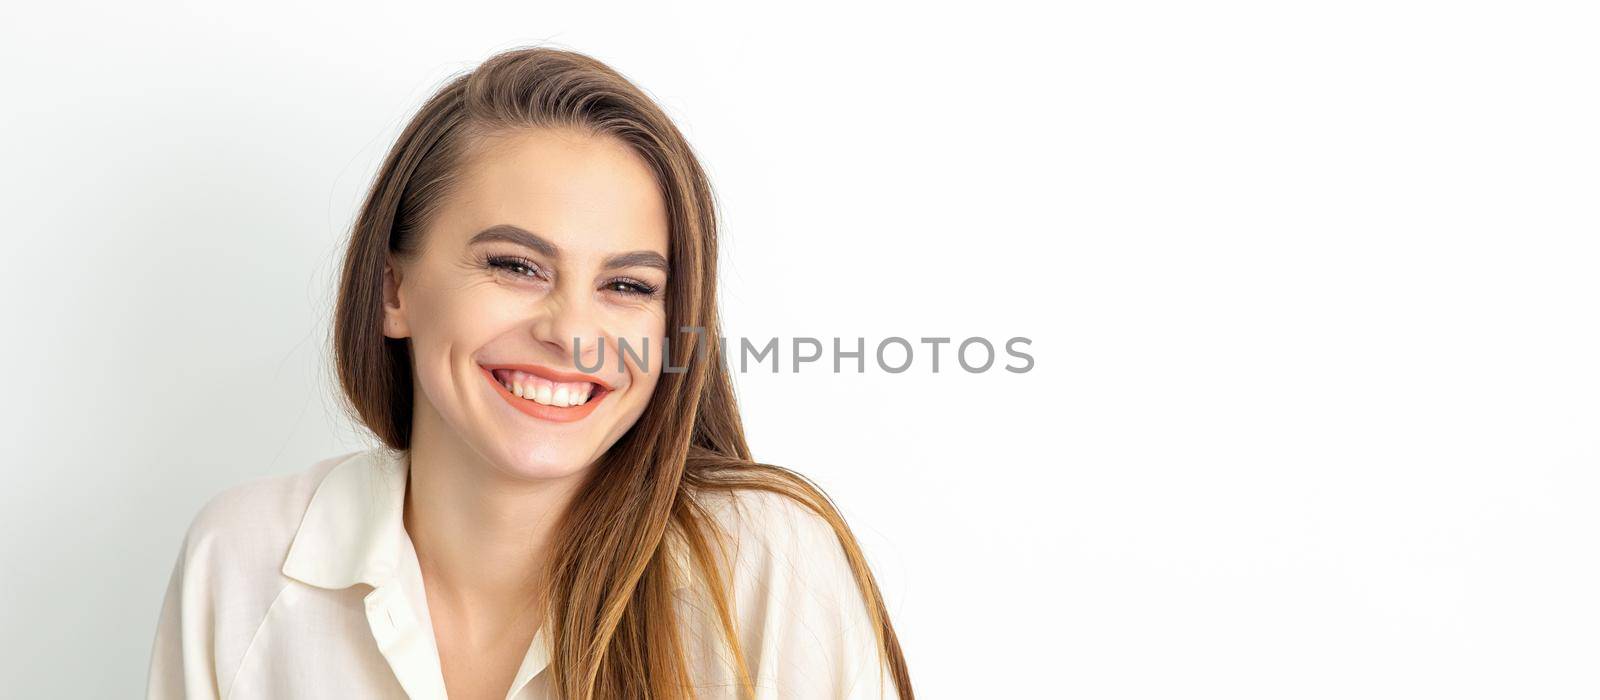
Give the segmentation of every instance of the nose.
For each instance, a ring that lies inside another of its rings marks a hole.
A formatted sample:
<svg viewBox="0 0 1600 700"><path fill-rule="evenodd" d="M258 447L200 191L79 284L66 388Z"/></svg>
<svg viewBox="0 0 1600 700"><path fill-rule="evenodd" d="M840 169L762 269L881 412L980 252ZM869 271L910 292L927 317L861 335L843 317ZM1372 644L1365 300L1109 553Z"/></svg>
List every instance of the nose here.
<svg viewBox="0 0 1600 700"><path fill-rule="evenodd" d="M601 350L610 340L598 309L587 295L569 290L559 290L546 296L543 301L545 313L539 314L530 330L534 337L570 368L593 368L603 359L611 361L609 350L602 359Z"/></svg>

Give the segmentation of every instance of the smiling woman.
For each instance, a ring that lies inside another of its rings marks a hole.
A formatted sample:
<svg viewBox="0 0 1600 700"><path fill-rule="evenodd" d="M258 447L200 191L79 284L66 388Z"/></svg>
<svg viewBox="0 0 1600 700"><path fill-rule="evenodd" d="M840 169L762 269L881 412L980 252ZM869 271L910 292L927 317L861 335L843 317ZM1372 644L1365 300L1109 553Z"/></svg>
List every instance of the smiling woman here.
<svg viewBox="0 0 1600 700"><path fill-rule="evenodd" d="M824 492L796 471L751 460L721 346L716 303L717 220L709 184L689 145L658 106L618 73L587 55L527 47L502 53L445 85L413 118L385 158L354 226L342 270L333 337L338 378L351 410L381 445L319 462L303 472L245 483L216 496L193 518L172 576L150 660L149 697L340 698L913 698L907 667L874 577L850 529ZM695 329L697 342L680 342L670 329Z"/></svg>
<svg viewBox="0 0 1600 700"><path fill-rule="evenodd" d="M384 271L384 336L407 340L419 391L431 400L418 402L412 420L414 456L434 464L483 463L521 479L539 479L542 487L570 490L640 417L657 386L660 365L615 364L601 377L571 377L576 364L593 365L592 359L570 354L576 344L596 353L605 344L626 339L632 346L666 337L669 229L667 208L650 166L621 138L577 124L560 123L545 126L482 128L463 149L461 173L453 175L453 192L424 216L428 227L388 250ZM573 392L589 393L588 404L568 406Z"/></svg>

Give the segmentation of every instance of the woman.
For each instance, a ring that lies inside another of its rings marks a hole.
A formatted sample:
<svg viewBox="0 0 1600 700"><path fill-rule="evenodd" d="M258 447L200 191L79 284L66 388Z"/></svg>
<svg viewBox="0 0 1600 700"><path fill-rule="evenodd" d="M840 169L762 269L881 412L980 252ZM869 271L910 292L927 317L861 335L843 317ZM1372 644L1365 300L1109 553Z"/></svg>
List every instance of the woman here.
<svg viewBox="0 0 1600 700"><path fill-rule="evenodd" d="M211 499L191 524L164 603L151 664L149 696L255 698L468 698L913 698L906 666L875 581L851 532L824 493L795 472L751 461L721 348L716 307L716 221L710 187L689 145L657 105L615 71L582 54L533 47L506 52L446 84L415 116L385 159L355 224L343 268L332 336L339 381L352 410L383 444L315 464L306 472L243 483Z"/></svg>

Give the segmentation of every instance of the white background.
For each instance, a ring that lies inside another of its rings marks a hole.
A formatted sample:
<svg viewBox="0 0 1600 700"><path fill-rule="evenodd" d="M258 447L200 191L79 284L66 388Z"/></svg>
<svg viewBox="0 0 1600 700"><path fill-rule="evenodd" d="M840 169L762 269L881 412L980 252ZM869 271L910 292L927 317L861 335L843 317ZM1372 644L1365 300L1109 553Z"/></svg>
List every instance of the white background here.
<svg viewBox="0 0 1600 700"><path fill-rule="evenodd" d="M884 373L743 375L737 381L755 456L809 473L841 504L876 568L922 698L1592 698L1600 696L1600 472L1600 97L1600 22L1582 2L1179 2L972 4L957 6L551 3L191 3L36 3L7 11L0 35L4 365L0 675L8 697L138 697L162 594L189 518L217 490L366 445L335 409L325 347L338 255L362 191L401 125L440 82L498 50L534 43L584 51L620 69L663 103L705 160L725 216L724 330L734 336L1033 338L1034 371Z"/></svg>

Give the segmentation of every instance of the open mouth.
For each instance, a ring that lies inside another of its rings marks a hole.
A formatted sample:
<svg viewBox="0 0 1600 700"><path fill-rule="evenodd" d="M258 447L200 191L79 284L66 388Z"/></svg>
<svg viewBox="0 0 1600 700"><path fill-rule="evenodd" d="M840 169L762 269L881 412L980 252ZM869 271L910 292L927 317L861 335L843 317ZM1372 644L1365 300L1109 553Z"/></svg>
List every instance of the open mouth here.
<svg viewBox="0 0 1600 700"><path fill-rule="evenodd" d="M557 371L546 367L533 365L495 366L480 365L480 370L498 395L513 409L532 418L556 422L579 421L593 411L613 389L599 381L589 381L587 376Z"/></svg>
<svg viewBox="0 0 1600 700"><path fill-rule="evenodd" d="M567 408L581 406L597 398L607 390L595 382L558 382L516 370L496 369L490 373L498 383L516 397L543 405L558 408Z"/></svg>

